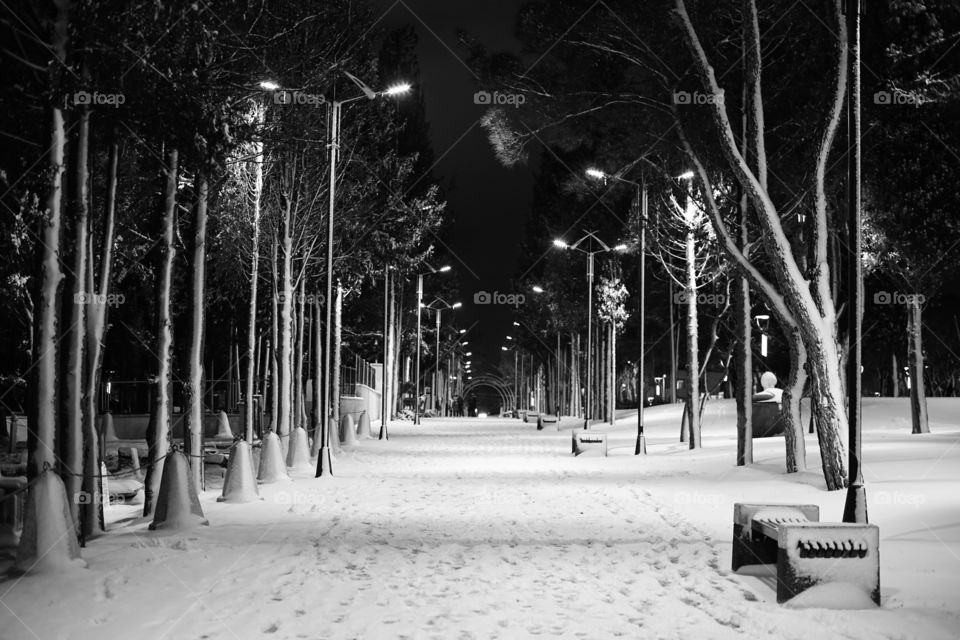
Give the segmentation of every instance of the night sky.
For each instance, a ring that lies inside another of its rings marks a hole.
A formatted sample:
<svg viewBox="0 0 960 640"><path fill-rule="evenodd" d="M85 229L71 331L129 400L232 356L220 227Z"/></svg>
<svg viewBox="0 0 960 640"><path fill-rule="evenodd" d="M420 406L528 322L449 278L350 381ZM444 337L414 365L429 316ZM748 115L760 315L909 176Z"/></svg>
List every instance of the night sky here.
<svg viewBox="0 0 960 640"><path fill-rule="evenodd" d="M455 275L459 279L463 308L457 312L456 325L470 329L469 336L475 371L482 374L499 361L501 345L512 327L512 307L474 304L474 295L479 291L512 293L510 281L516 270L519 247L532 194L532 175L530 167L504 168L497 161L479 122L486 108L474 103L477 80L462 59L463 51L457 47L457 29L467 30L491 51L519 52L520 44L512 33L516 12L525 0L488 0L467 2L444 0L374 0L373 7L384 12L380 25L389 29L409 24L417 30L421 84L437 162L433 173L447 186L448 215L454 219L437 244L445 243ZM430 299L429 280L425 284L425 298Z"/></svg>

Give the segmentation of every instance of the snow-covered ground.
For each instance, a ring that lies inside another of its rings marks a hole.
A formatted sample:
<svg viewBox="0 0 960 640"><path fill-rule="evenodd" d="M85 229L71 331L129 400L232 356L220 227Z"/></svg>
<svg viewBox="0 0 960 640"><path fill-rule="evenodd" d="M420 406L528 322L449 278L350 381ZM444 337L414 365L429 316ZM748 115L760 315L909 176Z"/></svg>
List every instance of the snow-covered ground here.
<svg viewBox="0 0 960 640"><path fill-rule="evenodd" d="M571 456L569 430L537 432L533 424L497 419L424 420L423 425L394 424L390 441L364 440L335 460L335 477L319 480L303 474L289 483L261 486L262 501L243 505L218 503L214 487L201 497L210 526L178 534L150 532L134 506L110 507L111 531L82 550L89 567L64 576L8 578L0 584L0 639L135 638L590 638L958 638L960 630L960 401L947 399L930 400L931 435L911 436L905 400L867 399L865 405L865 467L871 520L881 528L882 609L853 611L797 610L777 605L769 572L751 569L746 576L729 572L733 503L737 501L800 501L820 504L823 520L839 520L844 494L824 492L815 442L808 442L809 473L784 475L782 438L755 441L757 465L735 468L734 407L727 401L712 401L706 409L703 450L692 453L678 443L679 407L659 407L647 410L648 456L634 457L635 412L609 428L610 457Z"/></svg>

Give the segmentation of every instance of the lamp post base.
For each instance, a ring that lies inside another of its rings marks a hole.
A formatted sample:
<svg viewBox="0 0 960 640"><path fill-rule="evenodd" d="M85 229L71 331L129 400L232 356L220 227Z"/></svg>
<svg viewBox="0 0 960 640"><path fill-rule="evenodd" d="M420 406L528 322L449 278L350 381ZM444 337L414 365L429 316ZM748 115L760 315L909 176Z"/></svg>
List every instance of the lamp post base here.
<svg viewBox="0 0 960 640"><path fill-rule="evenodd" d="M381 440L389 440L388 434L388 430L386 421L384 419L380 427L378 439Z"/></svg>
<svg viewBox="0 0 960 640"><path fill-rule="evenodd" d="M320 448L318 456L318 468L316 477L321 477L332 476L332 459L330 449L327 445Z"/></svg>
<svg viewBox="0 0 960 640"><path fill-rule="evenodd" d="M868 524L867 509L867 503L865 487L862 483L855 483L848 486L846 496L843 516L842 521L848 523L857 523Z"/></svg>
<svg viewBox="0 0 960 640"><path fill-rule="evenodd" d="M636 442L635 451L635 455L646 455L647 451L646 446L645 436L643 433L639 433Z"/></svg>

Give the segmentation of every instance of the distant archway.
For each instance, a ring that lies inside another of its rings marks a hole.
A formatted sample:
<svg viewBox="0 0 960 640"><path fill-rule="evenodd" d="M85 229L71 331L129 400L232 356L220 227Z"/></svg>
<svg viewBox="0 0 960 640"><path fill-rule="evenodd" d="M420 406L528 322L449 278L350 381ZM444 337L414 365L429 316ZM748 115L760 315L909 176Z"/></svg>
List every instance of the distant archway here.
<svg viewBox="0 0 960 640"><path fill-rule="evenodd" d="M490 374L477 376L472 380L467 381L463 388L463 395L467 396L470 392L482 387L493 389L499 395L501 402L501 411L506 408L513 409L516 405L516 399L512 387L498 376Z"/></svg>

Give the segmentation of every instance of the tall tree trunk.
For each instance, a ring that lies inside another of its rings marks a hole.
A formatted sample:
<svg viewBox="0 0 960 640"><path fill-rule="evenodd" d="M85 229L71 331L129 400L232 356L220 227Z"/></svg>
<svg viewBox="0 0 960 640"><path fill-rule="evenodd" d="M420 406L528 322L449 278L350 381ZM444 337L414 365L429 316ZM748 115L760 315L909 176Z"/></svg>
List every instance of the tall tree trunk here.
<svg viewBox="0 0 960 640"><path fill-rule="evenodd" d="M245 438L249 445L253 443L254 418L254 403L256 368L255 354L257 353L257 315L258 293L260 224L261 208L261 198L263 186L263 143L259 141L254 144L256 149L252 223L252 237L248 315L247 354L246 380L244 398L245 405L244 420Z"/></svg>
<svg viewBox="0 0 960 640"><path fill-rule="evenodd" d="M341 359L342 333L342 317L343 289L339 279L336 286L336 294L334 312L334 336L332 372L332 383L331 387L332 401L332 414L339 426L340 412Z"/></svg>
<svg viewBox="0 0 960 640"><path fill-rule="evenodd" d="M750 296L749 283L745 276L738 274L734 288L737 340L735 347L735 381L734 390L737 408L737 466L753 464L752 403L753 390L752 377L752 310Z"/></svg>
<svg viewBox="0 0 960 640"><path fill-rule="evenodd" d="M84 437L84 482L83 491L88 495L102 495L102 482L100 476L100 435L97 428L97 392L100 386L102 366L103 342L105 334L107 307L104 303L109 295L112 270L112 255L114 239L119 143L114 139L115 135L112 131L109 152L99 271L99 287L94 287L94 264L91 238L87 272L88 291L97 291L99 298L88 309L86 335L86 366L83 425ZM81 508L81 533L85 539L90 539L100 534L103 526L103 500L86 502Z"/></svg>
<svg viewBox="0 0 960 640"><path fill-rule="evenodd" d="M891 352L891 363L892 369L891 374L891 380L892 388L891 395L895 398L900 396L899 379L899 367L896 352Z"/></svg>
<svg viewBox="0 0 960 640"><path fill-rule="evenodd" d="M617 378L616 373L616 324L612 322L610 328L610 365L609 369L610 373L610 424L614 424L616 419Z"/></svg>
<svg viewBox="0 0 960 640"><path fill-rule="evenodd" d="M188 363L188 378L185 386L186 420L185 448L189 458L191 471L196 487L202 487L203 452L202 447L204 425L203 420L203 354L205 310L205 259L208 195L208 180L205 170L200 170L197 177L195 216L193 227L193 246L191 288L191 317L189 326Z"/></svg>
<svg viewBox="0 0 960 640"><path fill-rule="evenodd" d="M910 399L912 434L929 433L929 428L924 373L924 358L922 340L922 307L916 296L913 296L908 306L908 362L910 369Z"/></svg>
<svg viewBox="0 0 960 640"><path fill-rule="evenodd" d="M294 359L294 376L293 393L294 399L293 403L294 417L292 428L304 426L305 411L304 406L304 386L303 382L304 362L304 345L306 310L305 278L302 274L300 278L296 323L297 331Z"/></svg>
<svg viewBox="0 0 960 640"><path fill-rule="evenodd" d="M60 447L62 459L62 475L75 528L80 531L79 507L83 476L83 409L85 338L87 308L92 301L92 292L85 290L88 256L89 206L89 147L90 113L85 105L78 112L74 184L75 191L73 205L73 238L72 295L69 306L68 329L62 333L67 339L66 369L64 379L63 417L61 422ZM91 500L97 500L100 496L87 496Z"/></svg>
<svg viewBox="0 0 960 640"><path fill-rule="evenodd" d="M49 189L45 201L45 215L41 218L38 251L39 261L34 308L34 338L32 360L36 365L32 372L32 392L28 395L33 399L28 416L28 477L37 477L46 467L56 469L57 461L55 437L58 419L59 308L61 283L63 278L59 258L61 244L62 206L65 142L63 111L55 104L51 107L50 138L48 169L50 173ZM67 1L61 0L57 5L57 22L54 28L56 57L66 60Z"/></svg>
<svg viewBox="0 0 960 640"><path fill-rule="evenodd" d="M383 392L386 399L385 406L386 411L381 418L385 425L393 417L392 412L395 405L393 399L395 383L394 372L396 358L395 337L394 279L388 272L386 277L388 281L387 306L387 333L385 337L386 343L386 356L383 371Z"/></svg>
<svg viewBox="0 0 960 640"><path fill-rule="evenodd" d="M272 339L271 346L272 355L269 359L270 373L271 414L270 431L277 433L279 421L278 415L280 410L280 390L279 379L280 375L279 358L279 322L279 297L278 284L280 276L278 270L278 237L274 232L272 244L271 265L272 302L271 311L271 335Z"/></svg>
<svg viewBox="0 0 960 640"><path fill-rule="evenodd" d="M690 449L696 449L701 447L700 397L699 335L697 301L696 274L696 255L694 235L689 230L686 240L687 320L688 373L689 415L689 443Z"/></svg>
<svg viewBox="0 0 960 640"><path fill-rule="evenodd" d="M790 369L783 390L781 408L781 418L784 428L786 455L786 473L792 473L806 470L804 427L801 418L801 402L807 379L806 367L807 361L806 349L797 330L788 339L790 350Z"/></svg>
<svg viewBox="0 0 960 640"><path fill-rule="evenodd" d="M291 423L292 411L293 337L292 333L293 317L292 311L293 295L292 268L293 239L291 233L291 205L288 201L284 208L283 227L283 255L281 284L282 288L280 319L280 359L279 363L280 375L279 383L278 434L286 452Z"/></svg>
<svg viewBox="0 0 960 640"><path fill-rule="evenodd" d="M725 106L720 99L710 105L724 156L741 186L748 192L761 227L765 252L776 281L776 289L738 251L729 251L739 263L754 269L752 276L773 304L788 309L800 330L808 353L815 396L819 400L815 409L820 430L822 468L828 491L843 488L847 482L847 422L836 333L836 313L830 290L831 271L825 259L829 227L824 193L824 177L844 100L846 81L846 32L839 0L835 0L833 8L839 31L833 99L816 162L816 221L813 227L815 253L812 274L802 273L793 255L788 237L781 223L781 216L773 202L759 172L754 174L738 151ZM706 90L716 98L722 91L688 13L684 0L676 0L676 16L694 60L694 66ZM682 132L684 146L697 168L718 236L724 236L725 247L731 249L726 227L719 218L710 185L709 176ZM761 116L763 107L759 83L754 83L752 107ZM759 30L754 25L751 46L759 52ZM755 23L756 8L754 0L748 0L751 16Z"/></svg>
<svg viewBox="0 0 960 640"><path fill-rule="evenodd" d="M165 172L163 226L159 252L158 274L156 283L157 301L157 347L155 351L157 359L157 374L153 408L147 431L147 441L149 461L145 483L144 516L153 515L166 455L170 444L170 418L171 354L173 346L171 307L172 274L176 248L174 242L177 205L178 163L178 150L172 147L167 153Z"/></svg>
<svg viewBox="0 0 960 640"><path fill-rule="evenodd" d="M313 338L313 345L312 362L313 366L312 379L312 392L313 400L311 410L311 416L313 439L311 450L312 455L318 455L321 443L325 441L328 421L324 419L321 405L322 389L322 345L323 337L321 321L322 315L322 309L321 296L314 296L312 308L313 316L312 330Z"/></svg>
<svg viewBox="0 0 960 640"><path fill-rule="evenodd" d="M678 365L677 360L678 341L676 337L676 326L674 296L674 286L673 279L669 278L669 298L670 304L668 305L669 315L669 333L670 355L670 387L668 395L671 404L676 404L677 400L676 390L677 390Z"/></svg>

